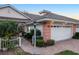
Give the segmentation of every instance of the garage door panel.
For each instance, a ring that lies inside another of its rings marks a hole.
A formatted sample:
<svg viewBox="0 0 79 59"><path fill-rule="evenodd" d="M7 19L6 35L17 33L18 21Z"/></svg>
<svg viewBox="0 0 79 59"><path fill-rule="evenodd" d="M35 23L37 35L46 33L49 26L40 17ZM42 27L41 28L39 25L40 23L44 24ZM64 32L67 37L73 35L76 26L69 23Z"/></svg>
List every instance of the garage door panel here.
<svg viewBox="0 0 79 59"><path fill-rule="evenodd" d="M71 27L67 27L69 28L64 28L65 31L63 32L65 32L64 37L67 39L72 37L72 31Z"/></svg>

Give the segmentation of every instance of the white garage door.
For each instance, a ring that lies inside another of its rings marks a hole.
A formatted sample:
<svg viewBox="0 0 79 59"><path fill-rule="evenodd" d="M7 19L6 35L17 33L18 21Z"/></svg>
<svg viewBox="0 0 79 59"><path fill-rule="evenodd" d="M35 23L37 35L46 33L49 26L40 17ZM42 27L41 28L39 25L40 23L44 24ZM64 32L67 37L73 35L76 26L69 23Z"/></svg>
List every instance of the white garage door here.
<svg viewBox="0 0 79 59"><path fill-rule="evenodd" d="M76 32L79 32L79 28L76 28Z"/></svg>
<svg viewBox="0 0 79 59"><path fill-rule="evenodd" d="M68 39L72 37L72 31L71 27L52 27L51 30L51 39L55 40L56 41L64 40Z"/></svg>

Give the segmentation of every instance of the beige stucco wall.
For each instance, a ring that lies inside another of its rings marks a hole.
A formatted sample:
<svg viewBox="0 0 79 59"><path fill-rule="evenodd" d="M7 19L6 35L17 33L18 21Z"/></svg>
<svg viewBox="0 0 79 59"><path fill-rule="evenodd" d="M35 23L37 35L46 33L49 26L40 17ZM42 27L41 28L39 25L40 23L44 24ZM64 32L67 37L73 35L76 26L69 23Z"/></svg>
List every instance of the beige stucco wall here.
<svg viewBox="0 0 79 59"><path fill-rule="evenodd" d="M26 18L14 10L9 7L4 8L0 9L0 16L11 17L17 18L26 19Z"/></svg>

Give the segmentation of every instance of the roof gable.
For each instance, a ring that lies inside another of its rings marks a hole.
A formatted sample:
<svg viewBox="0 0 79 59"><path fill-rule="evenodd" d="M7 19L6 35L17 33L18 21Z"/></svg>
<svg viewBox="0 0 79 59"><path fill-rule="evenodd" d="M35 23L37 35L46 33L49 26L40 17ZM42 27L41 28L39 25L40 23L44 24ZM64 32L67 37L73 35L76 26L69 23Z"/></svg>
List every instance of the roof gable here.
<svg viewBox="0 0 79 59"><path fill-rule="evenodd" d="M0 17L7 17L14 18L25 19L30 18L24 15L20 12L17 10L15 9L17 8L15 8L10 5L8 5L0 7Z"/></svg>

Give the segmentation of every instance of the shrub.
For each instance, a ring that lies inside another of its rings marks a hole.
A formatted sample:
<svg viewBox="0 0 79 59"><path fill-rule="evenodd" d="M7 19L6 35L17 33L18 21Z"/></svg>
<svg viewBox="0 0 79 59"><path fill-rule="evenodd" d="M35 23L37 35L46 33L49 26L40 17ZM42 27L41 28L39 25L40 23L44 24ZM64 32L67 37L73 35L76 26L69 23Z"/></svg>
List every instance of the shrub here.
<svg viewBox="0 0 79 59"><path fill-rule="evenodd" d="M11 41L8 41L7 48L10 49L15 49L16 45L16 44Z"/></svg>
<svg viewBox="0 0 79 59"><path fill-rule="evenodd" d="M24 32L22 33L22 37L23 37L27 40L31 42L32 42L32 35L29 33Z"/></svg>
<svg viewBox="0 0 79 59"><path fill-rule="evenodd" d="M48 41L44 44L47 46L50 46L55 44L55 41L50 39L51 40L46 40Z"/></svg>
<svg viewBox="0 0 79 59"><path fill-rule="evenodd" d="M44 40L37 39L36 42L36 46L41 47L45 46L44 45Z"/></svg>
<svg viewBox="0 0 79 59"><path fill-rule="evenodd" d="M34 35L34 30L32 29L29 33L26 33L26 32L22 32L22 35L24 38L26 38L31 41L32 40L32 37ZM40 36L41 36L41 33L40 30L36 30L36 37L39 39L41 38ZM39 37L40 37L40 38ZM42 39L43 39L43 38Z"/></svg>
<svg viewBox="0 0 79 59"><path fill-rule="evenodd" d="M41 31L37 29L36 30L36 36L41 36ZM34 30L33 28L30 32L33 37L34 34Z"/></svg>
<svg viewBox="0 0 79 59"><path fill-rule="evenodd" d="M17 23L13 21L0 21L0 36L1 38L5 38L4 41L1 42L1 47L5 48L12 49L16 46L15 45L12 41L9 40L12 40L11 37L16 36L18 35L20 31L19 30L18 23ZM5 45L5 43L6 43L6 44Z"/></svg>
<svg viewBox="0 0 79 59"><path fill-rule="evenodd" d="M26 32L22 32L22 35L24 38L27 33Z"/></svg>
<svg viewBox="0 0 79 59"><path fill-rule="evenodd" d="M31 39L32 38L32 34L30 33L23 32L22 35L24 38Z"/></svg>
<svg viewBox="0 0 79 59"><path fill-rule="evenodd" d="M38 36L36 40L36 46L41 47L45 46L44 45L44 42L43 37L39 36Z"/></svg>
<svg viewBox="0 0 79 59"><path fill-rule="evenodd" d="M5 37L10 38L12 36L16 36L16 32L17 34L19 32L19 28L17 23L12 21L0 21L0 37Z"/></svg>
<svg viewBox="0 0 79 59"><path fill-rule="evenodd" d="M71 38L78 39L79 39L79 32L76 32L74 36Z"/></svg>
<svg viewBox="0 0 79 59"><path fill-rule="evenodd" d="M41 31L37 29L36 31L36 35L39 36L41 36Z"/></svg>
<svg viewBox="0 0 79 59"><path fill-rule="evenodd" d="M17 45L19 44L19 40L13 40L13 42L16 46Z"/></svg>
<svg viewBox="0 0 79 59"><path fill-rule="evenodd" d="M32 34L28 33L26 33L25 38L30 39L32 39Z"/></svg>
<svg viewBox="0 0 79 59"><path fill-rule="evenodd" d="M35 37L40 40L43 40L43 38L44 37L40 36Z"/></svg>
<svg viewBox="0 0 79 59"><path fill-rule="evenodd" d="M16 47L16 43L15 45L12 41L6 40L5 42L4 39L1 43L1 46L2 48L13 49Z"/></svg>

